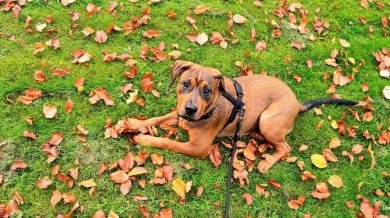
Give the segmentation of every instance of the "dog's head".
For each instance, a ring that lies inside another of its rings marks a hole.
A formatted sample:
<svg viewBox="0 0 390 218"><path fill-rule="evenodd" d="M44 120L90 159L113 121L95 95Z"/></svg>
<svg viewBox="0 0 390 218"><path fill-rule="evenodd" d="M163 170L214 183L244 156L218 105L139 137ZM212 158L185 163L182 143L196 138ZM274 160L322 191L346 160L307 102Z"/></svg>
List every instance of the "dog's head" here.
<svg viewBox="0 0 390 218"><path fill-rule="evenodd" d="M179 60L175 62L172 73L171 84L179 77L179 80L176 91L177 91L178 100L176 109L179 116L187 120L194 121L199 120L204 115L212 111L216 106L222 90L224 90L224 81L223 77L219 71L215 69L198 65L191 62Z"/></svg>

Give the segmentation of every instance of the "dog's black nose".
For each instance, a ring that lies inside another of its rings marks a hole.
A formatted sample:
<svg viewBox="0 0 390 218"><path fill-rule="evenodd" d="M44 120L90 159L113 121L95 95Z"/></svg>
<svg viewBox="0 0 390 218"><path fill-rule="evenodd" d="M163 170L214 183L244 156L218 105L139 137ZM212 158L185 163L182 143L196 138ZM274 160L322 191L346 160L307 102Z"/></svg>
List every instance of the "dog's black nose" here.
<svg viewBox="0 0 390 218"><path fill-rule="evenodd" d="M196 113L198 109L196 106L192 105L187 105L186 107L185 105L185 110L188 115L192 115Z"/></svg>

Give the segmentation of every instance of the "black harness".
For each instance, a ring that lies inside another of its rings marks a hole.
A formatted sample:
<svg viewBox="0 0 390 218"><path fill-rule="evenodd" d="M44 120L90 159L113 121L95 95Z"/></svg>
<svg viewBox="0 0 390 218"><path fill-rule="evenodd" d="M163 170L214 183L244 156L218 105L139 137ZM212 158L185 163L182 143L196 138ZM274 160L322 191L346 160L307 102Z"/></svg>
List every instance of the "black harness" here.
<svg viewBox="0 0 390 218"><path fill-rule="evenodd" d="M228 170L228 172L226 194L224 212L224 218L228 218L229 216L230 192L231 184L231 180L233 169L233 163L237 146L236 145L240 137L240 133L241 125L245 111L245 105L243 101L242 102L243 92L241 86L236 80L232 79L236 90L237 99L236 99L230 95L230 94L225 91L222 92L222 95L230 102L234 105L234 106L230 115L227 121L222 129L223 129L228 125L234 121L238 113L238 115L239 115L234 136L232 141L233 141L232 145L233 145L230 156L230 164Z"/></svg>

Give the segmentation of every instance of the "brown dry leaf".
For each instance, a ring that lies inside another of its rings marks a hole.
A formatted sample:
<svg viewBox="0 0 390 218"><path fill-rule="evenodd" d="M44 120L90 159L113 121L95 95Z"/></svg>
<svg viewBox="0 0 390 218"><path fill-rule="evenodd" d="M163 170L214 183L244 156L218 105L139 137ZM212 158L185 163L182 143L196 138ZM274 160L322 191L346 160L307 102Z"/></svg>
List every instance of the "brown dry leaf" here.
<svg viewBox="0 0 390 218"><path fill-rule="evenodd" d="M130 189L132 185L132 183L130 179L127 180L127 181L121 184L120 185L120 191L122 195L126 195L128 194Z"/></svg>
<svg viewBox="0 0 390 218"><path fill-rule="evenodd" d="M33 88L29 88L24 91L24 96L19 96L18 101L19 101L27 105L31 104L33 101L41 97L42 95L42 91L38 89Z"/></svg>
<svg viewBox="0 0 390 218"><path fill-rule="evenodd" d="M55 105L51 104L47 104L45 105L44 105L43 109L43 113L46 118L50 119L54 117L57 113L57 109Z"/></svg>
<svg viewBox="0 0 390 218"><path fill-rule="evenodd" d="M306 144L302 144L299 148L299 152L302 152L307 150L308 148L308 147Z"/></svg>
<svg viewBox="0 0 390 218"><path fill-rule="evenodd" d="M315 180L317 177L310 172L308 171L303 171L301 177L302 181L306 181L310 179Z"/></svg>
<svg viewBox="0 0 390 218"><path fill-rule="evenodd" d="M235 14L232 18L234 23L241 24L245 23L247 20L248 19L243 16L239 14Z"/></svg>
<svg viewBox="0 0 390 218"><path fill-rule="evenodd" d="M120 170L110 174L111 178L111 180L115 183L121 184L127 181L129 177L123 170Z"/></svg>
<svg viewBox="0 0 390 218"><path fill-rule="evenodd" d="M156 165L161 165L163 163L164 159L164 158L161 154L155 153L151 155L151 159L153 164Z"/></svg>
<svg viewBox="0 0 390 218"><path fill-rule="evenodd" d="M367 82L363 82L361 86L363 92L367 92L369 88L369 86Z"/></svg>
<svg viewBox="0 0 390 218"><path fill-rule="evenodd" d="M275 180L273 179L268 179L268 181L267 182L276 189L280 189L281 188L281 184Z"/></svg>
<svg viewBox="0 0 390 218"><path fill-rule="evenodd" d="M54 132L56 133L53 133L49 141L49 144L52 145L56 145L56 146L60 144L63 140L63 136L62 133L58 132Z"/></svg>
<svg viewBox="0 0 390 218"><path fill-rule="evenodd" d="M24 162L20 160L15 160L17 161L14 161L10 168L11 171L14 171L19 169L23 169L27 168L27 164Z"/></svg>
<svg viewBox="0 0 390 218"><path fill-rule="evenodd" d="M51 204L54 208L58 202L61 201L62 197L62 196L61 192L57 189L53 191L52 194L50 201Z"/></svg>
<svg viewBox="0 0 390 218"><path fill-rule="evenodd" d="M98 175L101 176L108 168L108 164L106 163L102 163L99 167L98 171Z"/></svg>
<svg viewBox="0 0 390 218"><path fill-rule="evenodd" d="M360 0L360 3L361 7L365 8L366 10L368 7L368 1L366 0Z"/></svg>
<svg viewBox="0 0 390 218"><path fill-rule="evenodd" d="M351 78L348 77L343 75L341 71L341 69L340 71L339 69L335 71L333 75L333 81L335 85L343 86L351 82Z"/></svg>
<svg viewBox="0 0 390 218"><path fill-rule="evenodd" d="M91 104L95 104L100 100L102 99L105 103L107 105L114 105L114 102L107 91L102 87L99 87L92 91L90 96L92 96L89 100L89 101Z"/></svg>
<svg viewBox="0 0 390 218"><path fill-rule="evenodd" d="M311 193L312 196L319 199L325 199L329 197L331 195L326 184L327 183L322 182L318 182L316 185L316 190L312 192Z"/></svg>
<svg viewBox="0 0 390 218"><path fill-rule="evenodd" d="M106 53L102 60L105 62L109 62L113 61L117 58L117 54L115 53L108 53L107 55Z"/></svg>
<svg viewBox="0 0 390 218"><path fill-rule="evenodd" d="M65 111L66 113L70 113L73 109L73 101L70 99L68 99L65 103Z"/></svg>
<svg viewBox="0 0 390 218"><path fill-rule="evenodd" d="M299 50L306 47L305 43L300 41L292 41L291 44L292 47L298 49Z"/></svg>
<svg viewBox="0 0 390 218"><path fill-rule="evenodd" d="M364 146L363 148L363 145L360 144L356 144L352 146L351 154L360 154L363 150Z"/></svg>
<svg viewBox="0 0 390 218"><path fill-rule="evenodd" d="M313 61L311 59L307 59L309 60L306 60L307 67L310 69L313 67Z"/></svg>
<svg viewBox="0 0 390 218"><path fill-rule="evenodd" d="M203 186L199 186L196 193L196 196L199 197L203 194L204 189Z"/></svg>
<svg viewBox="0 0 390 218"><path fill-rule="evenodd" d="M128 174L129 177L138 175L148 173L146 169L143 167L136 167L132 169Z"/></svg>
<svg viewBox="0 0 390 218"><path fill-rule="evenodd" d="M221 156L218 144L213 144L215 145L212 145L210 150L209 157L211 161L214 165L215 166L219 166L222 162L222 156Z"/></svg>
<svg viewBox="0 0 390 218"><path fill-rule="evenodd" d="M76 203L77 201L77 200L76 196L72 193L68 192L69 193L63 193L62 196L63 199L65 204L72 203Z"/></svg>
<svg viewBox="0 0 390 218"><path fill-rule="evenodd" d="M28 130L25 130L23 133L23 135L24 137L29 139L32 140L36 140L37 138L36 134Z"/></svg>
<svg viewBox="0 0 390 218"><path fill-rule="evenodd" d="M297 82L301 82L302 80L301 76L298 74L294 74L293 77Z"/></svg>
<svg viewBox="0 0 390 218"><path fill-rule="evenodd" d="M329 148L332 149L336 148L340 146L341 146L341 142L339 138L337 137L333 137L330 142L329 144Z"/></svg>
<svg viewBox="0 0 390 218"><path fill-rule="evenodd" d="M337 158L330 149L323 149L322 153L323 157L327 160L325 161L336 162L339 160Z"/></svg>
<svg viewBox="0 0 390 218"><path fill-rule="evenodd" d="M341 178L340 177L336 175L332 175L328 180L329 184L336 188L339 188L343 186L343 182Z"/></svg>
<svg viewBox="0 0 390 218"><path fill-rule="evenodd" d="M208 9L208 7L204 5L199 5L194 9L194 13L198 15L201 14L205 13Z"/></svg>
<svg viewBox="0 0 390 218"><path fill-rule="evenodd" d="M370 169L373 169L375 167L376 163L376 161L374 155L374 151L372 150L372 146L371 144L369 145L367 150L370 155L371 159L371 162Z"/></svg>
<svg viewBox="0 0 390 218"><path fill-rule="evenodd" d="M83 31L82 31L84 35L84 36L88 36L95 32L95 30L93 28L89 27L85 27Z"/></svg>
<svg viewBox="0 0 390 218"><path fill-rule="evenodd" d="M52 184L52 182L49 178L49 176L48 178L47 176L37 181L36 184L39 189L45 189Z"/></svg>
<svg viewBox="0 0 390 218"><path fill-rule="evenodd" d="M96 184L94 180L95 179L88 179L90 180L86 180L78 183L78 186L82 186L86 188L91 188L96 186Z"/></svg>
<svg viewBox="0 0 390 218"><path fill-rule="evenodd" d="M370 201L366 198L364 197L362 200L360 207L360 211L363 213L364 217L369 218L373 218L378 217L383 218L388 217L383 215L378 214L380 213L381 202L379 201L376 202L375 205L371 205Z"/></svg>
<svg viewBox="0 0 390 218"><path fill-rule="evenodd" d="M139 208L139 209L141 213L144 218L150 218L150 213L144 205L141 205Z"/></svg>
<svg viewBox="0 0 390 218"><path fill-rule="evenodd" d="M305 196L299 196L297 200L293 199L290 199L288 202L288 206L292 209L299 209L300 206L302 206L305 200Z"/></svg>
<svg viewBox="0 0 390 218"><path fill-rule="evenodd" d="M261 51L265 50L266 46L267 46L267 42L263 40L260 40L262 41L257 42L255 46L255 48L256 50Z"/></svg>
<svg viewBox="0 0 390 218"><path fill-rule="evenodd" d="M143 32L143 36L149 38L149 39L151 38L155 38L159 36L159 32L158 30L150 29L152 30L148 30Z"/></svg>
<svg viewBox="0 0 390 218"><path fill-rule="evenodd" d="M253 196L252 195L248 193L244 193L242 196L245 200L246 201L246 205L251 205L253 202Z"/></svg>
<svg viewBox="0 0 390 218"><path fill-rule="evenodd" d="M34 81L37 82L44 82L48 79L47 78L44 73L40 70L36 70L34 73Z"/></svg>
<svg viewBox="0 0 390 218"><path fill-rule="evenodd" d="M107 35L108 34L104 31L97 31L95 37L95 41L101 44L102 43L106 42L108 38Z"/></svg>

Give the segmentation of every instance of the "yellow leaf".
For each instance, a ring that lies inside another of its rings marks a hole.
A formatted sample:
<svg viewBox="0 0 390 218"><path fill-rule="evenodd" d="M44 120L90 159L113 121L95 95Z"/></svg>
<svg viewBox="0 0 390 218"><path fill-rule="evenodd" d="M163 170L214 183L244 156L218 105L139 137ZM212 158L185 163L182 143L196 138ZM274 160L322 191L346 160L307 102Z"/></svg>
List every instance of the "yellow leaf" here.
<svg viewBox="0 0 390 218"><path fill-rule="evenodd" d="M176 178L172 183L172 188L179 197L183 199L185 198L186 188L186 184L182 179Z"/></svg>
<svg viewBox="0 0 390 218"><path fill-rule="evenodd" d="M79 93L83 92L84 88L82 85L80 86L78 86L77 89L78 93Z"/></svg>
<svg viewBox="0 0 390 218"><path fill-rule="evenodd" d="M311 157L311 162L318 168L323 168L327 167L327 163L325 159L322 155L318 154L313 154Z"/></svg>
<svg viewBox="0 0 390 218"><path fill-rule="evenodd" d="M79 183L78 182L78 186L84 186L82 187L90 188L96 186L96 184L94 180L95 179L89 179L91 180L86 180Z"/></svg>
<svg viewBox="0 0 390 218"><path fill-rule="evenodd" d="M143 167L136 167L132 169L128 174L128 176L133 176L143 174L148 173L146 169Z"/></svg>
<svg viewBox="0 0 390 218"><path fill-rule="evenodd" d="M336 175L332 175L328 180L329 184L333 186L334 187L339 188L343 186L343 182L341 178L340 177Z"/></svg>

